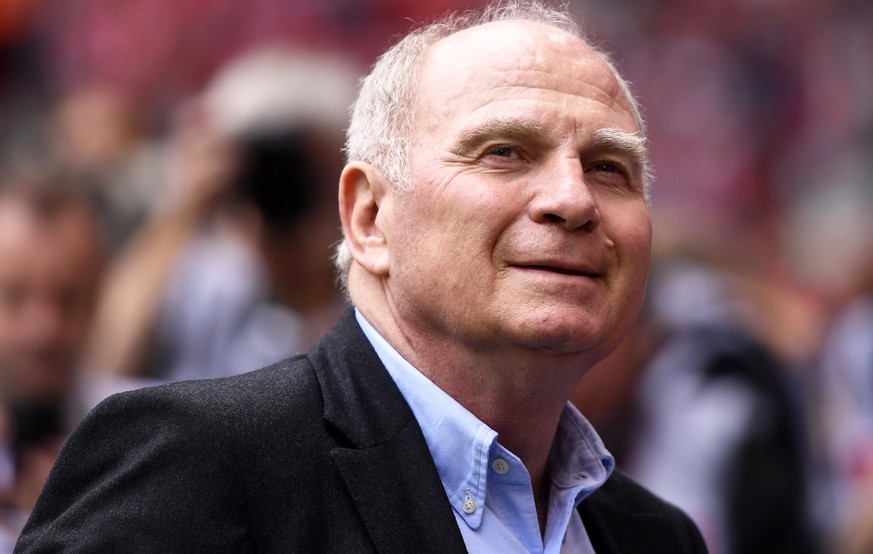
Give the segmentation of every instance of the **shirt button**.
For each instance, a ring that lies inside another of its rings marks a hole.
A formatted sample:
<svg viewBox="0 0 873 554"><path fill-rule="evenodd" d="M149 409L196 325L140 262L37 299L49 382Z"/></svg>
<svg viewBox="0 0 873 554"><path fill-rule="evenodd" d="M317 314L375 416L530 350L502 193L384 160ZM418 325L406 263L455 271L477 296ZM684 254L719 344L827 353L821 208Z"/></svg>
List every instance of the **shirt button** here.
<svg viewBox="0 0 873 554"><path fill-rule="evenodd" d="M501 475L506 474L509 470L509 463L505 460L501 458L495 458L492 463L492 467L495 472Z"/></svg>
<svg viewBox="0 0 873 554"><path fill-rule="evenodd" d="M467 514L473 514L476 510L477 507L475 501L468 499L463 502L462 507L463 511Z"/></svg>

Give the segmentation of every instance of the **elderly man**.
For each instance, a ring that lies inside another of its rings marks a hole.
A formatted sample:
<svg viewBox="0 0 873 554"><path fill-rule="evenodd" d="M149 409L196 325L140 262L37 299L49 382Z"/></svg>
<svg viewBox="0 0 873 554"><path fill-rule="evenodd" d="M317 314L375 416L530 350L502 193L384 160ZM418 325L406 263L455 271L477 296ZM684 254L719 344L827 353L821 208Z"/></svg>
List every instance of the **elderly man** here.
<svg viewBox="0 0 873 554"><path fill-rule="evenodd" d="M263 370L223 380L176 384L114 397L95 410L68 442L18 546L20 551L229 552L705 552L699 533L688 518L613 470L614 462L593 430L567 400L583 373L614 348L636 316L643 295L650 250L643 123L628 89L604 56L584 41L567 15L525 2L419 29L386 53L364 81L348 134L348 162L340 178L339 204L345 238L337 256L355 307L314 350Z"/></svg>

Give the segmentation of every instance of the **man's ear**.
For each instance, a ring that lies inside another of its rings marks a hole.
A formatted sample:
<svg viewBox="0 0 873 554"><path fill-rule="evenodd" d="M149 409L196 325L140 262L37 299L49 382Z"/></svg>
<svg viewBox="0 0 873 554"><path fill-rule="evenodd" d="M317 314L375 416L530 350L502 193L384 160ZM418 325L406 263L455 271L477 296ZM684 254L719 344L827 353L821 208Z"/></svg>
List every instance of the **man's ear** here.
<svg viewBox="0 0 873 554"><path fill-rule="evenodd" d="M389 247L390 229L387 224L393 199L391 185L379 170L370 164L362 162L349 162L342 171L339 184L339 207L344 236L351 254L355 261L370 273L379 276L387 276L390 264Z"/></svg>

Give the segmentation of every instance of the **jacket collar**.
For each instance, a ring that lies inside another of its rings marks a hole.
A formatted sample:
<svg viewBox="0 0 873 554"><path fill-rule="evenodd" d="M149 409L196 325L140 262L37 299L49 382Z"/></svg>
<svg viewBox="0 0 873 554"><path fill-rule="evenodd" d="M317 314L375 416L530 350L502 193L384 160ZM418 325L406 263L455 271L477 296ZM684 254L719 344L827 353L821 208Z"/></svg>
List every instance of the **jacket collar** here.
<svg viewBox="0 0 873 554"><path fill-rule="evenodd" d="M353 311L349 310L309 355L322 390L325 421L336 430L342 439L331 455L344 480L375 545L378 552L466 552L465 546L438 474L420 428L407 404L355 320Z"/></svg>

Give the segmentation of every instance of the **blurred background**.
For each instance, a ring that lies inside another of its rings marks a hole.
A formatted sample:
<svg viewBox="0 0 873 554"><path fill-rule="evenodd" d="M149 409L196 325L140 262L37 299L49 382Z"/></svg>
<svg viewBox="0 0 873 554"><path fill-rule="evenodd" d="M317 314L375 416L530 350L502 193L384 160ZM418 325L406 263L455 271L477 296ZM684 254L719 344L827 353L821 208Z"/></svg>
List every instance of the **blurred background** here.
<svg viewBox="0 0 873 554"><path fill-rule="evenodd" d="M213 377L247 371L310 347L346 307L330 272L329 246L339 238L334 191L343 160L339 149L357 81L379 54L415 23L484 3L466 0L0 0L0 552L9 551L66 434L90 407L111 392L175 379ZM656 179L652 205L656 242L652 275L641 321L615 354L588 375L573 396L625 470L693 515L714 554L765 552L873 553L873 230L873 2L858 0L570 0L594 41L610 51L646 109Z"/></svg>

